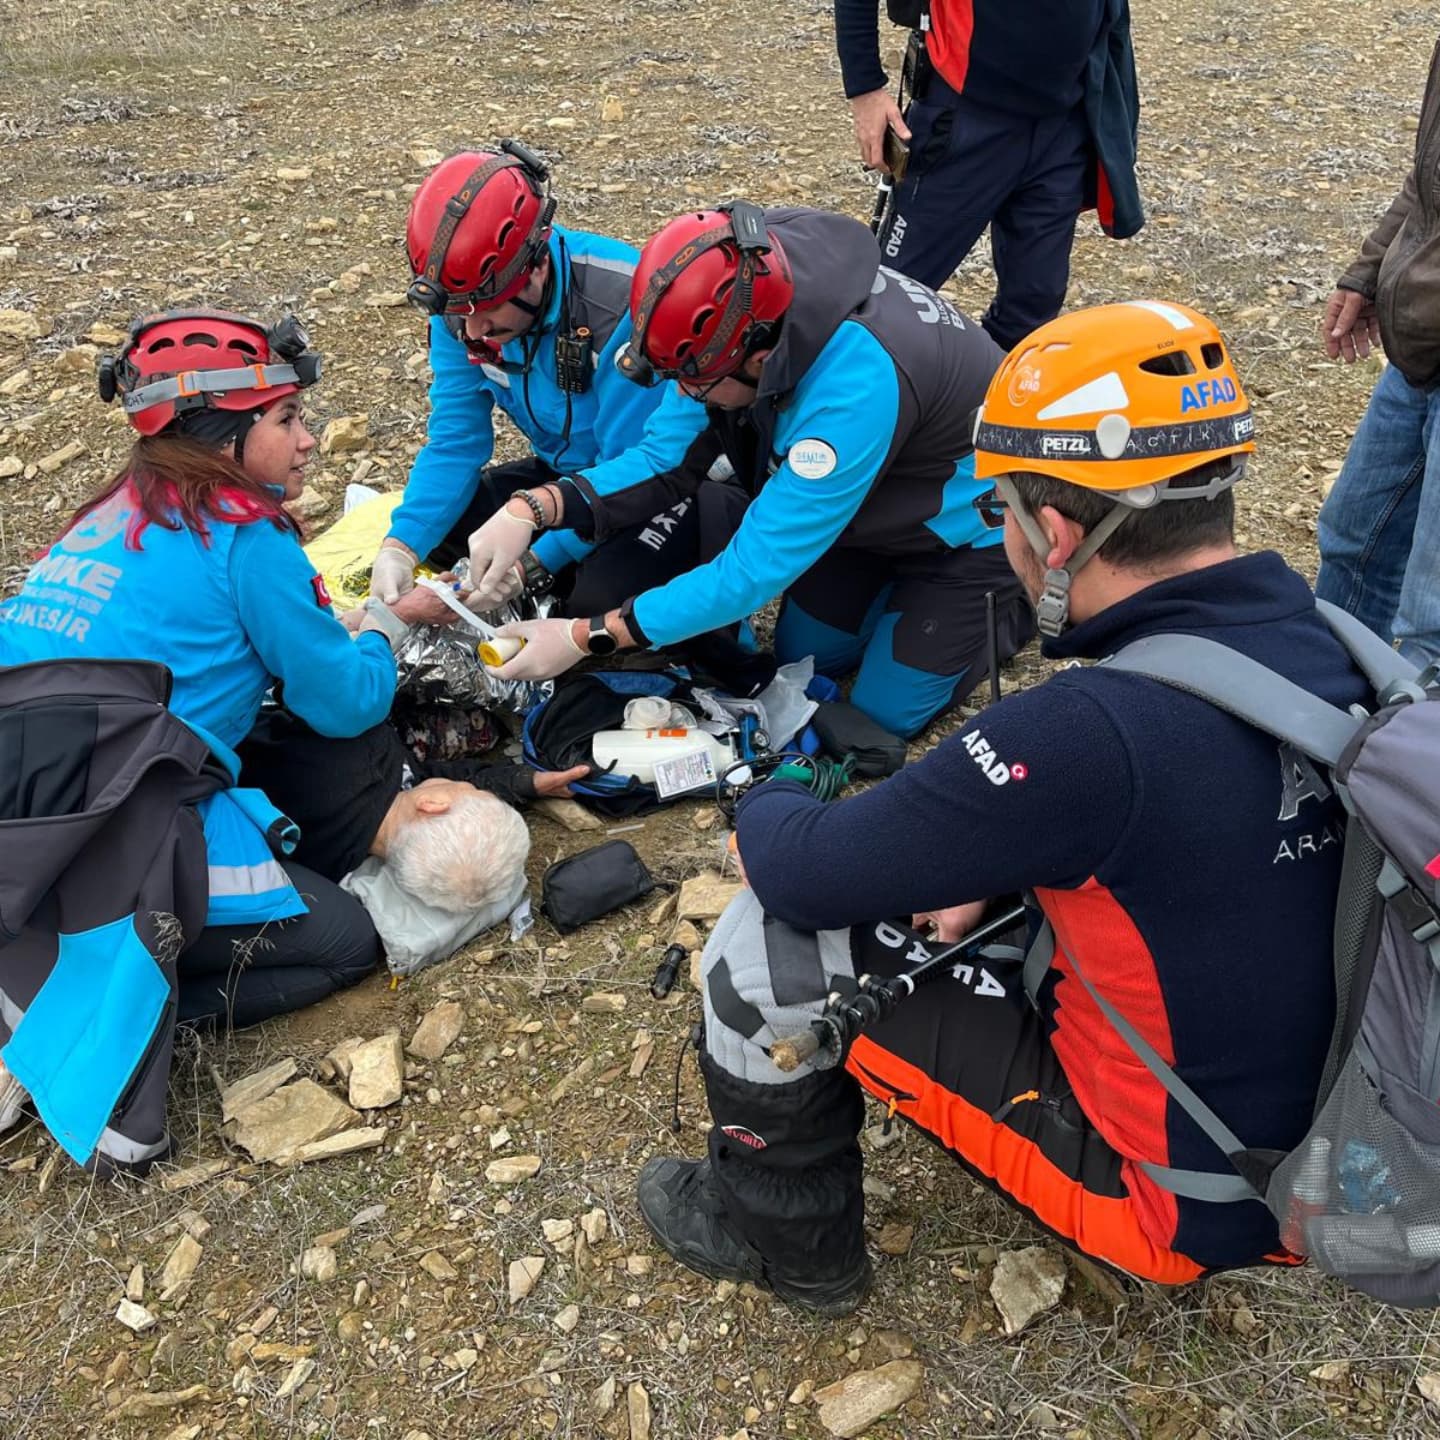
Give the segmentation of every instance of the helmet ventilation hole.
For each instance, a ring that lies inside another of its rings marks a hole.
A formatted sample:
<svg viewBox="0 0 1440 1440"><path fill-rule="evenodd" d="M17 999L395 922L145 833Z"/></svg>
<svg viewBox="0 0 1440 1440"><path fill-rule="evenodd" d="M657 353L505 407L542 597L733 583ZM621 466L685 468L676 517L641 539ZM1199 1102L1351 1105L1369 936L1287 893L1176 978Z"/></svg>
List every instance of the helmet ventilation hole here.
<svg viewBox="0 0 1440 1440"><path fill-rule="evenodd" d="M1197 367L1189 354L1182 350L1174 350L1160 355L1151 357L1139 362L1139 369L1153 374L1171 376L1184 376L1196 373Z"/></svg>

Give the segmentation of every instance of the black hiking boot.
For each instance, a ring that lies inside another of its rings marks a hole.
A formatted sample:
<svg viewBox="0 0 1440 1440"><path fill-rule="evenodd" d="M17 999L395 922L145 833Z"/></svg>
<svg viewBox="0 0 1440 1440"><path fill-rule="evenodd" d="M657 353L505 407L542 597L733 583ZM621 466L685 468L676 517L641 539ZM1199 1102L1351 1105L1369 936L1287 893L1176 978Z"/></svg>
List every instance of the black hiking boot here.
<svg viewBox="0 0 1440 1440"><path fill-rule="evenodd" d="M682 1265L710 1278L752 1283L773 1293L788 1303L826 1318L839 1318L852 1312L864 1298L873 1277L868 1257L849 1275L822 1281L798 1280L769 1273L761 1255L732 1232L726 1221L723 1202L713 1181L709 1161L686 1161L673 1156L652 1159L642 1168L636 1194L641 1215L661 1247Z"/></svg>

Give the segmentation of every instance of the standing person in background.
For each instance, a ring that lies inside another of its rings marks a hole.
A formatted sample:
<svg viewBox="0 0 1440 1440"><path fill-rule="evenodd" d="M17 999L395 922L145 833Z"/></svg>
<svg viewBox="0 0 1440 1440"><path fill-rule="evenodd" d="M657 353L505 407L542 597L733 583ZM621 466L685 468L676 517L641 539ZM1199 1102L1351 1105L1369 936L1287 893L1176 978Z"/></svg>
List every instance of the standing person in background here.
<svg viewBox="0 0 1440 1440"><path fill-rule="evenodd" d="M1320 563L1316 594L1345 609L1419 665L1440 660L1440 387L1440 76L1440 44L1436 45L1423 102L1413 165L1399 193L1337 285L1326 306L1321 332L1328 356L1353 364L1381 343L1390 362L1377 383L1338 478L1319 515Z"/></svg>
<svg viewBox="0 0 1440 1440"><path fill-rule="evenodd" d="M911 102L902 114L880 60L876 0L835 0L837 48L862 160L868 168L888 171L886 129L909 145L909 156L879 235L884 262L936 290L944 284L989 225L998 290L981 322L1004 351L1059 312L1065 300L1076 220L1083 209L1095 207L1107 235L1128 239L1143 226L1143 214L1134 172L1139 104L1128 0L1039 0L1021 7L1010 0L886 0L891 19L912 28L903 84Z"/></svg>

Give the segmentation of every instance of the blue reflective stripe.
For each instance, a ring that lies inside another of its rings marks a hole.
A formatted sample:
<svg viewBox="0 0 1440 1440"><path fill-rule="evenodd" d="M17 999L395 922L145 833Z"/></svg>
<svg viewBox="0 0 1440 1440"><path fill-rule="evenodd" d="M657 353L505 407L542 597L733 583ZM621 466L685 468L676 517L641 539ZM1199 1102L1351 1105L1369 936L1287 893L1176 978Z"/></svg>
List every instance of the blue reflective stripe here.
<svg viewBox="0 0 1440 1440"><path fill-rule="evenodd" d="M206 926L257 926L293 918L308 913L308 907L295 888L287 880L285 887L251 894L223 895L212 895L207 906Z"/></svg>
<svg viewBox="0 0 1440 1440"><path fill-rule="evenodd" d="M264 833L257 827L255 815L229 791L220 791L197 804L203 823L211 881L207 924L258 924L308 913L307 905L272 854Z"/></svg>
<svg viewBox="0 0 1440 1440"><path fill-rule="evenodd" d="M273 859L254 864L242 865L208 865L210 897L252 897L270 895L290 885L284 869Z"/></svg>

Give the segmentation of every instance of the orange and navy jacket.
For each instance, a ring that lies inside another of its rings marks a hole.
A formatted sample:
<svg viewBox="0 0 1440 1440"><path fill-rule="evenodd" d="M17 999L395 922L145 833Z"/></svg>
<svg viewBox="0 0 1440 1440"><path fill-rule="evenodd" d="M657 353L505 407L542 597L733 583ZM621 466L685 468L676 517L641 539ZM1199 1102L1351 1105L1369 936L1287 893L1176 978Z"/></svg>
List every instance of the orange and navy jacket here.
<svg viewBox="0 0 1440 1440"><path fill-rule="evenodd" d="M1061 114L1083 103L1098 162L1088 206L1093 206L1107 235L1125 239L1142 229L1144 218L1134 171L1139 113L1138 83L1130 29L1129 0L980 0L931 0L927 53L937 72L952 91L979 105L1024 116ZM847 99L886 87L887 77L880 60L877 0L834 0L837 46Z"/></svg>
<svg viewBox="0 0 1440 1440"><path fill-rule="evenodd" d="M839 928L1021 891L1032 894L1094 983L1203 1099L1252 1147L1291 1149L1307 1131L1333 1021L1332 921L1341 860L1342 811L1321 775L1277 742L1196 697L1140 676L1079 665L983 711L918 762L860 796L827 806L790 781L758 786L738 807L738 841L751 884L767 912L803 929ZM1045 644L1051 658L1100 658L1143 636L1174 631L1205 636L1253 657L1342 708L1372 697L1318 615L1309 586L1274 553L1260 553L1159 582ZM1175 1104L1105 1019L1061 956L1041 992L1041 1009L1075 1097L1105 1139L1127 1161L1230 1173L1224 1157ZM1219 1205L1175 1198L1127 1162L1123 1173L1151 1239L1210 1268L1251 1263L1279 1248L1273 1219L1259 1202Z"/></svg>

